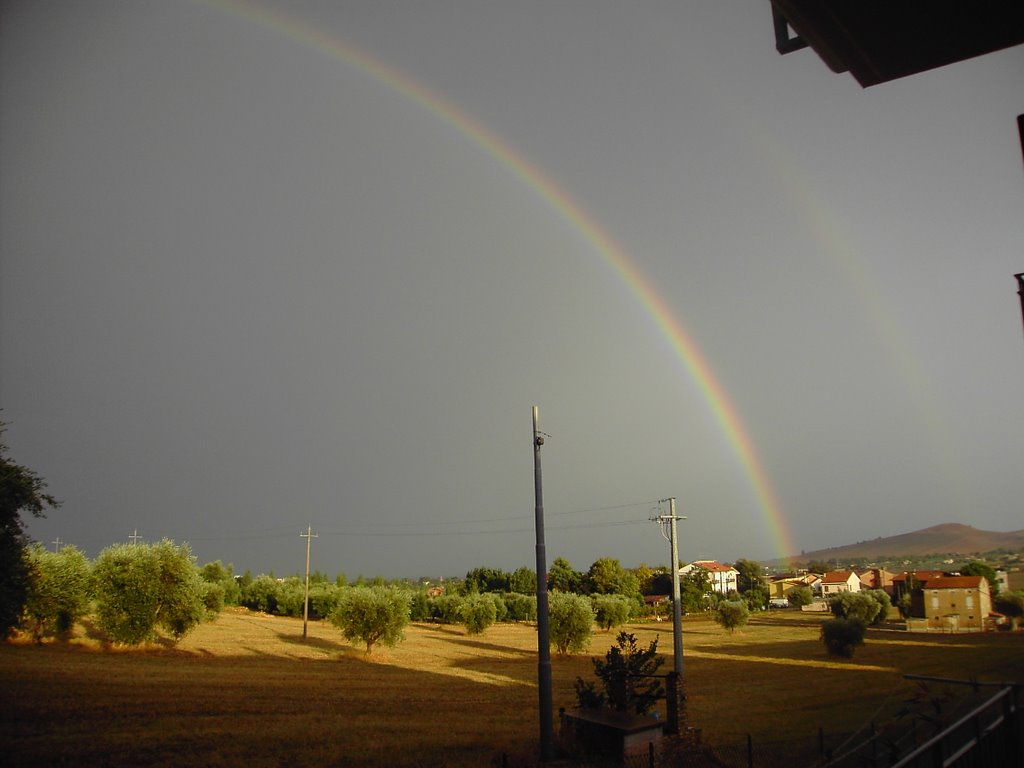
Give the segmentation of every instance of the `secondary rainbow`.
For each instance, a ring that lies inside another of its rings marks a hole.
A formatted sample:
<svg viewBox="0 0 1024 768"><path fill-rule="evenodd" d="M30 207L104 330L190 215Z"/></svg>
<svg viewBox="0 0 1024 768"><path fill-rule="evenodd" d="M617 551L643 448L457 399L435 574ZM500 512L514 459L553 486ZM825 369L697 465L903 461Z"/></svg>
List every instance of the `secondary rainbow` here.
<svg viewBox="0 0 1024 768"><path fill-rule="evenodd" d="M442 97L408 76L353 46L301 20L261 5L235 0L207 0L203 3L273 30L320 54L340 61L359 70L425 109L472 141L537 193L557 214L581 234L641 303L699 390L746 475L752 492L770 530L779 557L795 554L797 550L777 497L738 413L701 352L670 307L624 250L605 229L539 168L511 147L485 126Z"/></svg>

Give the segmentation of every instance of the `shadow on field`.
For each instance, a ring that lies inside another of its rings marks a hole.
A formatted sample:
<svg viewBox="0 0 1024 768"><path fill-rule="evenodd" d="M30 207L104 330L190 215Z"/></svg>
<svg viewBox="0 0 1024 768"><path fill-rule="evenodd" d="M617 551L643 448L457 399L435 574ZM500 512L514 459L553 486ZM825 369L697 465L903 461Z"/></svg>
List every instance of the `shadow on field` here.
<svg viewBox="0 0 1024 768"><path fill-rule="evenodd" d="M350 646L334 641L310 636L305 638L300 634L296 634L277 632L276 634L279 640L283 642L304 647L314 648L325 651L336 652L343 652L349 649Z"/></svg>
<svg viewBox="0 0 1024 768"><path fill-rule="evenodd" d="M517 656L525 658L536 658L536 651L523 649L515 649L505 645L500 645L467 638L463 635L446 639L446 642L471 648L492 652L496 652L504 656Z"/></svg>

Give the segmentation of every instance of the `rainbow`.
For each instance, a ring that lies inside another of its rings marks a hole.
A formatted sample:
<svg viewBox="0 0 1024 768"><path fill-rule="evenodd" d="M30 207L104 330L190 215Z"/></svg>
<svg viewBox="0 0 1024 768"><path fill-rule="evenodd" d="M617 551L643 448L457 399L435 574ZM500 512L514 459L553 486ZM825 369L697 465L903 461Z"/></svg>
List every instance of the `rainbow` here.
<svg viewBox="0 0 1024 768"><path fill-rule="evenodd" d="M749 485L769 529L778 555L783 558L797 552L786 518L753 443L737 412L704 356L671 308L625 251L604 228L539 168L512 148L488 128L439 95L408 76L350 44L299 19L254 3L237 0L202 0L201 5L213 7L284 35L308 49L353 67L428 111L477 145L530 188L562 219L577 230L635 296L660 331L707 403L748 479Z"/></svg>

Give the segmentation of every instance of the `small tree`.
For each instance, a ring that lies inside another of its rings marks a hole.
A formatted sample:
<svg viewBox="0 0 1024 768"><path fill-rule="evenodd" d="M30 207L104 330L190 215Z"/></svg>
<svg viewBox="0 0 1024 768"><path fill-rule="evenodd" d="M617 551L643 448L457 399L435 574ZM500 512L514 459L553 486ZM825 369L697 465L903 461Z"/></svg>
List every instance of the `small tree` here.
<svg viewBox="0 0 1024 768"><path fill-rule="evenodd" d="M584 576L574 569L567 559L558 556L553 562L549 569L547 577L547 583L549 591L557 591L565 593L578 593L582 588Z"/></svg>
<svg viewBox="0 0 1024 768"><path fill-rule="evenodd" d="M738 628L746 625L749 618L749 610L746 603L742 600L723 600L718 605L713 614L715 620L718 624L731 633Z"/></svg>
<svg viewBox="0 0 1024 768"><path fill-rule="evenodd" d="M823 621L821 629L821 638L829 655L835 657L852 658L856 646L863 644L866 627L865 622L858 618L836 618Z"/></svg>
<svg viewBox="0 0 1024 768"><path fill-rule="evenodd" d="M979 576L983 577L987 580L989 585L990 595L994 597L999 594L999 585L995 569L986 563L981 561L971 561L959 568L960 574L964 576Z"/></svg>
<svg viewBox="0 0 1024 768"><path fill-rule="evenodd" d="M861 592L840 592L829 599L829 609L836 618L847 619L858 619L865 627L875 621L882 608L881 603L868 591Z"/></svg>
<svg viewBox="0 0 1024 768"><path fill-rule="evenodd" d="M596 595L592 599L596 622L602 628L606 631L624 625L629 619L633 602L622 595Z"/></svg>
<svg viewBox="0 0 1024 768"><path fill-rule="evenodd" d="M507 610L507 620L511 621L526 622L532 622L537 620L537 601L535 595L514 593L508 593L503 596Z"/></svg>
<svg viewBox="0 0 1024 768"><path fill-rule="evenodd" d="M489 627L495 623L497 614L495 602L489 595L469 594L461 603L461 617L468 634L474 635L481 634Z"/></svg>
<svg viewBox="0 0 1024 768"><path fill-rule="evenodd" d="M1000 594L994 598L993 603L995 610L1010 618L1011 623L1011 627L1015 628L1020 625L1021 619L1024 615L1024 591L1020 590L1005 592Z"/></svg>
<svg viewBox="0 0 1024 768"><path fill-rule="evenodd" d="M377 642L391 648L404 638L404 629L409 622L410 610L410 597L408 593L394 588L393 587L353 587L342 591L330 619L350 642L361 642L366 644L366 655L370 654Z"/></svg>
<svg viewBox="0 0 1024 768"><path fill-rule="evenodd" d="M802 607L810 604L813 600L813 594L810 587L804 586L794 588L787 594L787 598L791 606L796 607Z"/></svg>
<svg viewBox="0 0 1024 768"><path fill-rule="evenodd" d="M205 617L205 607L203 601L204 585L198 574L189 546L165 539L157 544L125 544L111 546L101 552L93 567L93 582L96 600L97 623L115 642L131 645L154 639L158 628L164 630L177 639L185 635Z"/></svg>
<svg viewBox="0 0 1024 768"><path fill-rule="evenodd" d="M36 545L29 550L28 559L31 575L25 610L25 615L35 640L40 643L43 636L51 632L61 636L68 634L77 620L87 613L89 605L90 565L84 554L74 546L66 546L60 553L51 553Z"/></svg>
<svg viewBox="0 0 1024 768"><path fill-rule="evenodd" d="M591 602L587 597L572 593L552 592L549 596L549 629L550 641L559 654L574 653L584 651L589 644L594 621L594 614Z"/></svg>
<svg viewBox="0 0 1024 768"><path fill-rule="evenodd" d="M646 714L665 693L664 685L654 675L665 660L657 654L657 639L653 640L646 650L638 646L636 636L622 630L617 637L617 644L608 651L604 660L592 659L596 675L603 684L604 692L598 692L594 682L586 682L578 676L575 685L579 705L583 708L598 708L605 705L619 712L632 711L639 715Z"/></svg>

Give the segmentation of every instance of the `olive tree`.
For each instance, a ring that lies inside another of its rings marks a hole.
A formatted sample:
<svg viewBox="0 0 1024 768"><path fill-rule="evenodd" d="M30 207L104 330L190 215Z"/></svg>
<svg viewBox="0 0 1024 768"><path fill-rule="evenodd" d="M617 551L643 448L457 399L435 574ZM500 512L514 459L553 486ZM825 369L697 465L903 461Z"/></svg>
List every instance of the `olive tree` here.
<svg viewBox="0 0 1024 768"><path fill-rule="evenodd" d="M549 639L559 654L573 653L585 650L589 643L595 616L589 597L573 593L553 592L549 596Z"/></svg>
<svg viewBox="0 0 1024 768"><path fill-rule="evenodd" d="M633 603L630 599L622 595L594 595L592 599L596 623L606 631L624 625L629 619Z"/></svg>
<svg viewBox="0 0 1024 768"><path fill-rule="evenodd" d="M461 614L462 622L466 628L467 633L472 635L481 634L489 627L495 623L497 616L496 602L488 595L475 593L465 597L461 604Z"/></svg>
<svg viewBox="0 0 1024 768"><path fill-rule="evenodd" d="M716 622L725 629L732 633L738 628L746 625L748 621L750 612L746 602L741 599L739 600L725 600L721 601L713 612L713 616Z"/></svg>
<svg viewBox="0 0 1024 768"><path fill-rule="evenodd" d="M374 586L370 587L353 587L342 590L338 597L336 606L329 617L330 621L341 630L347 640L366 644L366 655L371 654L373 647L379 643L392 648L404 638L404 630L410 619L410 593L393 587Z"/></svg>
<svg viewBox="0 0 1024 768"><path fill-rule="evenodd" d="M855 647L863 644L866 627L866 623L861 618L836 618L827 620L822 623L820 636L828 655L843 658L849 658L853 656Z"/></svg>
<svg viewBox="0 0 1024 768"><path fill-rule="evenodd" d="M110 546L101 552L93 567L93 583L96 602L96 616L99 627L116 643L132 645L155 639L160 628L178 640L193 629L205 616L204 596L205 588L188 545L165 539L156 544L123 544Z"/></svg>
<svg viewBox="0 0 1024 768"><path fill-rule="evenodd" d="M45 634L52 633L62 636L70 632L75 622L88 612L90 595L90 563L82 552L73 546L66 546L58 553L50 553L37 544L28 551L30 581L25 608L25 623L32 633L35 640L39 643Z"/></svg>

